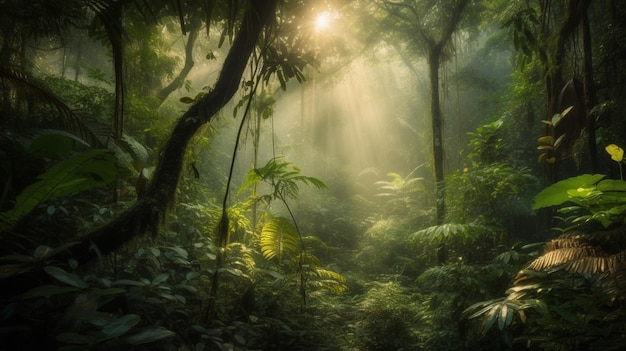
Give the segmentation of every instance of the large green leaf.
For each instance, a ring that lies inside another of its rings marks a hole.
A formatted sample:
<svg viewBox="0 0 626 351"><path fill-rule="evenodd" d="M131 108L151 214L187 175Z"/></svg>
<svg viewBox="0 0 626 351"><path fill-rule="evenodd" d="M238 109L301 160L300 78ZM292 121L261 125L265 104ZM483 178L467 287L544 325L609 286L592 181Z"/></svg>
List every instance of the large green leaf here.
<svg viewBox="0 0 626 351"><path fill-rule="evenodd" d="M582 175L565 179L554 184L544 189L538 194L536 196L532 209L535 210L542 208L560 205L572 199L568 192L568 191L583 188L590 188L595 186L605 175L599 174L584 174Z"/></svg>
<svg viewBox="0 0 626 351"><path fill-rule="evenodd" d="M139 323L140 319L139 315L133 314L127 314L111 322L102 328L102 332L108 337L118 337L126 333Z"/></svg>
<svg viewBox="0 0 626 351"><path fill-rule="evenodd" d="M112 182L118 174L115 158L111 155L107 149L94 149L79 154L56 164L38 177L38 181L24 189L17 197L15 208L0 214L0 230L12 225L43 202L105 185Z"/></svg>
<svg viewBox="0 0 626 351"><path fill-rule="evenodd" d="M144 329L137 333L124 338L125 341L133 345L137 345L142 344L149 343L170 337L172 337L176 334L171 331L162 327L158 326L159 327L152 327Z"/></svg>
<svg viewBox="0 0 626 351"><path fill-rule="evenodd" d="M59 281L71 286L74 287L83 289L88 287L90 285L84 281L79 277L75 274L67 272L61 268L56 266L47 266L43 268L47 273Z"/></svg>

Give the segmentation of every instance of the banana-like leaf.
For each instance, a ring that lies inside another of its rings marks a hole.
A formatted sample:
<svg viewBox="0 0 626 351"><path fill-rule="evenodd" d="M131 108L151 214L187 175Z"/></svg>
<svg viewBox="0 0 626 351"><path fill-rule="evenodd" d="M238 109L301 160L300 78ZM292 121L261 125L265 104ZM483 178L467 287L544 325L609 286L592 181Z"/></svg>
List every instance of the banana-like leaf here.
<svg viewBox="0 0 626 351"><path fill-rule="evenodd" d="M572 200L572 196L568 195L568 190L583 188L592 188L606 175L600 174L584 174L582 175L562 180L544 189L538 194L536 196L532 209L535 210L546 207L556 206Z"/></svg>

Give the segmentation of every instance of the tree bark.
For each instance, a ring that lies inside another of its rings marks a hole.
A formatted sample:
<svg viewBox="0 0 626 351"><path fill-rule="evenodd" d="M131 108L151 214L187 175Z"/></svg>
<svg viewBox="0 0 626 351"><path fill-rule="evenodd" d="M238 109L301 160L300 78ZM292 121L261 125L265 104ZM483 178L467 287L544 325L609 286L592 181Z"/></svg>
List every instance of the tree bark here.
<svg viewBox="0 0 626 351"><path fill-rule="evenodd" d="M440 105L439 82L439 73L441 50L438 46L430 49L428 64L429 64L429 72L431 95L431 120L433 153L434 173L436 185L436 216L437 224L442 224L445 216L444 188L444 174L443 165L444 161L443 138L443 130L442 115Z"/></svg>

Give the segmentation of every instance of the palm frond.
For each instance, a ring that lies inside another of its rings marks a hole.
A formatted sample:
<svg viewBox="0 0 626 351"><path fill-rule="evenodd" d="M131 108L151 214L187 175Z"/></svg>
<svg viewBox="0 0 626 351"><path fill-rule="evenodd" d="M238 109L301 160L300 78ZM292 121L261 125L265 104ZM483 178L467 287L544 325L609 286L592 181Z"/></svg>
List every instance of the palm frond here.
<svg viewBox="0 0 626 351"><path fill-rule="evenodd" d="M0 83L5 86L8 86L19 91L21 95L32 97L54 108L58 113L58 118L55 120L59 127L76 135L90 144L95 147L102 147L103 145L98 137L78 114L74 111L56 94L47 88L47 86L42 82L28 74L17 70L4 67L0 67Z"/></svg>
<svg viewBox="0 0 626 351"><path fill-rule="evenodd" d="M603 236L599 234L587 235L576 232L572 232L563 234L547 243L546 244L544 253L529 264L526 269L538 271L545 271L553 269L563 269L570 273L587 274L597 274L617 271L622 263L626 261L626 250L612 254L606 252L598 245L592 243L590 239L597 239ZM523 270L518 276L526 274ZM621 233L621 230L616 233Z"/></svg>
<svg viewBox="0 0 626 351"><path fill-rule="evenodd" d="M565 265L564 268L568 268L572 269L579 268L592 268L587 266L587 264L579 265L576 262L580 260L588 260L590 258L605 258L606 255L596 248L590 245L582 245L584 246L557 249L547 252L529 264L528 269L535 270L547 270L558 266ZM600 265L591 271L579 271L576 273L596 273L595 269L600 269L601 263Z"/></svg>

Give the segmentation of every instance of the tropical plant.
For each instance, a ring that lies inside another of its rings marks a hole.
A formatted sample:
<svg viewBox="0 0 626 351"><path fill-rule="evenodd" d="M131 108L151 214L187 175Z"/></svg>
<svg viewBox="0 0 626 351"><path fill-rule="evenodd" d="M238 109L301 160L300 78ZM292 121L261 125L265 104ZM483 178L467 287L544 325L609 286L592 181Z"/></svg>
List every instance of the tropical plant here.
<svg viewBox="0 0 626 351"><path fill-rule="evenodd" d="M623 224L626 212L626 181L621 180L605 179L605 175L599 174L584 174L579 176L562 180L544 189L536 196L532 209L537 210L542 208L566 205L571 202L573 205L558 208L558 212L568 217L561 218L567 224L577 227L584 224L599 223L605 228L618 224Z"/></svg>
<svg viewBox="0 0 626 351"><path fill-rule="evenodd" d="M394 172L386 174L393 179L390 181L377 181L375 184L379 190L376 196L385 199L383 209L385 213L393 215L405 215L416 210L420 204L419 198L424 196L426 188L423 178L415 178L403 177L399 174Z"/></svg>
<svg viewBox="0 0 626 351"><path fill-rule="evenodd" d="M564 118L568 116L568 112L572 110L573 106L570 106L560 113L554 114L550 120L541 120L546 126L547 134L537 139L540 145L536 148L541 151L540 155L538 157L538 162L541 163L554 164L556 161L562 142L566 136L565 134L557 135L555 133L559 124Z"/></svg>
<svg viewBox="0 0 626 351"><path fill-rule="evenodd" d="M622 166L624 151L622 148L614 144L610 144L605 147L605 149L609 155L610 155L612 160L616 161L619 167L620 173L620 179L623 180Z"/></svg>
<svg viewBox="0 0 626 351"><path fill-rule="evenodd" d="M504 119L493 122L476 128L475 132L468 132L470 139L468 146L470 150L467 156L467 161L471 164L462 170L451 172L446 178L445 192L447 207L446 221L454 223L474 222L478 219L488 225L506 227L512 217L526 215L530 212L524 208L525 202L532 201L526 195L537 182L530 169L524 167L514 166L516 162L507 159L508 151L511 147L506 141L504 135Z"/></svg>
<svg viewBox="0 0 626 351"><path fill-rule="evenodd" d="M299 277L300 292L303 304L306 304L306 294L310 287L321 288L336 292L341 292L345 290L345 278L339 274L322 268L318 259L305 247L306 239L300 231L293 213L287 202L298 198L300 184L313 185L319 189L326 189L326 185L316 178L301 175L299 169L291 163L279 161L275 158L269 160L266 166L248 171L245 183L239 189L238 194L263 181L269 183L271 187L268 194L261 195L255 200L263 202L268 206L275 200L281 202L288 211L290 218L266 214L264 224L259 234L258 240L263 257L268 260L274 260L280 265L287 261L291 267L297 267L296 272Z"/></svg>
<svg viewBox="0 0 626 351"><path fill-rule="evenodd" d="M118 173L115 157L106 149L92 149L69 157L57 163L38 176L38 180L24 189L16 196L15 204L11 209L0 214L0 230L7 230L18 223L17 222L43 202L106 185L116 179ZM71 152L71 144L72 140L61 134L45 134L35 140L30 144L31 152L40 154L51 153L68 156ZM12 182L8 181L4 187L9 187ZM4 188L3 193L7 192L8 188Z"/></svg>
<svg viewBox="0 0 626 351"><path fill-rule="evenodd" d="M496 121L476 128L474 132L469 132L467 133L470 138L468 145L471 151L468 155L468 159L473 162L473 167L477 167L480 165L486 165L498 163L505 159L507 143L505 143L502 135L504 122L502 118Z"/></svg>
<svg viewBox="0 0 626 351"><path fill-rule="evenodd" d="M251 170L247 174L245 182L238 191L238 195L252 186L261 182L265 182L271 185L271 193L266 194L259 197L259 201L269 203L273 200L278 200L284 203L288 200L297 199L300 185L312 185L319 189L327 189L326 185L317 178L305 176L300 174L300 169L292 163L281 161L280 158L272 158L267 162L265 166Z"/></svg>
<svg viewBox="0 0 626 351"><path fill-rule="evenodd" d="M411 295L400 283L393 281L387 282L374 282L369 284L368 289L357 306L358 316L353 326L356 339L356 345L362 349L375 351L396 350L407 348L415 349L419 344L419 327L422 323L421 304L420 297Z"/></svg>
<svg viewBox="0 0 626 351"><path fill-rule="evenodd" d="M625 287L623 283L625 248L619 239L624 235L624 226L613 230L596 232L589 234L574 232L565 233L547 243L544 252L517 274L512 287L507 290L506 297L477 303L467 308L465 312L468 318L481 318L480 329L483 334L495 326L505 333L514 331L517 337L515 341L547 350L561 349L616 350L620 348L620 338L624 331L623 324L626 316L619 306L624 297Z"/></svg>

